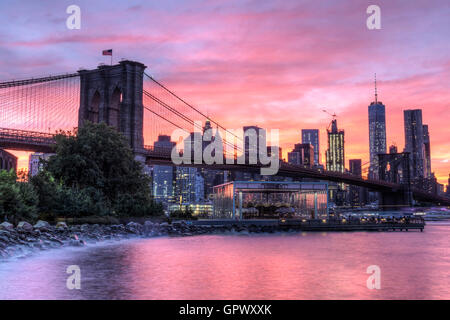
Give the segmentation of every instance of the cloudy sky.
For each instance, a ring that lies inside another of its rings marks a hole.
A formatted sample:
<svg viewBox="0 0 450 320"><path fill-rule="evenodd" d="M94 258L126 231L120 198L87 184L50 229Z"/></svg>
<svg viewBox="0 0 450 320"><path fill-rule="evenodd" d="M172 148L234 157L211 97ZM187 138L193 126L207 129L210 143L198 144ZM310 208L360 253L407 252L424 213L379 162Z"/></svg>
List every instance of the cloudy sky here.
<svg viewBox="0 0 450 320"><path fill-rule="evenodd" d="M280 129L281 144L285 152L301 140L300 133L301 128L319 128L321 132L321 152L323 162L326 146L326 131L330 118L322 109L337 113L338 127L345 129L346 159L359 158L368 161L368 122L367 107L373 99L373 77L377 73L380 100L386 105L388 144L396 143L400 150L404 147L403 109L422 108L424 122L430 126L432 166L441 183L446 182L450 169L450 41L450 5L448 0L392 0L236 1L222 0L188 1L184 0L148 1L74 1L30 1L2 0L0 4L0 80L72 72L82 67L93 68L110 58L101 56L102 49L113 49L115 61L124 58L144 62L148 67L148 72L187 100L230 128L252 125ZM381 7L381 30L368 30L366 26L366 7L375 3ZM69 30L66 26L66 8L73 3L81 8L81 30ZM20 154L21 164L26 163L24 154Z"/></svg>

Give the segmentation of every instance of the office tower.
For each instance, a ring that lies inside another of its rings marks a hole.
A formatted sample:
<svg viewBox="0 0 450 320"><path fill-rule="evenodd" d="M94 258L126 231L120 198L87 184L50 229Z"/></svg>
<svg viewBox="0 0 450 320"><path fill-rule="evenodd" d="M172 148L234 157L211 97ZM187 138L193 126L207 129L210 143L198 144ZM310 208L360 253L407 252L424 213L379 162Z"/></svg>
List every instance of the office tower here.
<svg viewBox="0 0 450 320"><path fill-rule="evenodd" d="M278 149L278 159L281 160L282 160L282 148L277 146L274 146L273 148L276 149ZM267 146L267 155L268 157L272 157L272 151L272 146Z"/></svg>
<svg viewBox="0 0 450 320"><path fill-rule="evenodd" d="M208 167L203 167L205 168L200 168L198 173L201 174L201 178L197 177L196 191L196 195L197 199L201 198L202 189L203 187L203 199L207 200L213 197L213 187L217 185L223 184L225 180L225 172L222 170L215 170ZM203 151L212 142L217 140L222 141L219 130L217 130L214 134L214 130L209 120L206 120L203 129L203 134L204 136L207 130L211 130L211 137L210 141L206 141L203 138ZM213 151L211 156L215 156L215 151ZM201 182L203 178L203 185Z"/></svg>
<svg viewBox="0 0 450 320"><path fill-rule="evenodd" d="M290 152L288 154L288 163L298 165L304 165L310 167L314 164L314 150L315 152L313 145L309 143L304 143L300 144L295 144L294 149Z"/></svg>
<svg viewBox="0 0 450 320"><path fill-rule="evenodd" d="M301 165L302 163L302 157L300 152L299 152L292 151L288 153L288 163L290 164L297 165Z"/></svg>
<svg viewBox="0 0 450 320"><path fill-rule="evenodd" d="M328 148L326 152L326 169L330 171L345 172L345 163L344 140L344 130L338 130L337 124L337 120L333 118L331 125L331 130L327 129L328 144Z"/></svg>
<svg viewBox="0 0 450 320"><path fill-rule="evenodd" d="M367 191L365 188L357 186L351 185L350 184L349 191L349 199L352 206L361 206L365 204L367 197ZM349 172L353 175L357 176L358 177L362 177L362 160L360 159L350 159L349 162Z"/></svg>
<svg viewBox="0 0 450 320"><path fill-rule="evenodd" d="M428 126L429 125L423 125L423 131L424 137L423 135L424 149L424 177L427 178L431 178L432 174L431 169L431 159L430 140Z"/></svg>
<svg viewBox="0 0 450 320"><path fill-rule="evenodd" d="M209 141L204 141L203 139L202 146L202 151L204 151L207 146L212 142L213 142L215 137L214 136L213 129L209 120L206 120L203 129L203 137L205 134L205 132L210 130L211 138Z"/></svg>
<svg viewBox="0 0 450 320"><path fill-rule="evenodd" d="M391 145L389 148L389 153L392 154L398 153L398 149L396 145Z"/></svg>
<svg viewBox="0 0 450 320"><path fill-rule="evenodd" d="M450 196L450 173L449 175L448 182L446 190L446 195L449 196Z"/></svg>
<svg viewBox="0 0 450 320"><path fill-rule="evenodd" d="M351 174L356 176L361 177L362 175L362 160L360 159L350 159L349 162L349 170Z"/></svg>
<svg viewBox="0 0 450 320"><path fill-rule="evenodd" d="M191 204L199 202L204 200L204 178L200 172L197 168L189 167L176 167L176 199L177 203L187 204Z"/></svg>
<svg viewBox="0 0 450 320"><path fill-rule="evenodd" d="M155 199L161 202L174 202L174 181L175 177L174 173L174 169L172 166L158 165L153 165L153 195ZM158 140L154 142L154 149L160 148L165 150L170 149L174 147L176 143L170 140L170 136L164 135L159 135Z"/></svg>
<svg viewBox="0 0 450 320"><path fill-rule="evenodd" d="M319 129L302 129L302 143L304 144L308 143L312 145L314 149L314 165L317 165L316 166L320 164L319 153Z"/></svg>
<svg viewBox="0 0 450 320"><path fill-rule="evenodd" d="M376 76L375 79L375 100L368 106L369 122L369 150L370 158L369 177L373 179L378 179L378 167L379 167L377 154L386 154L386 128L385 107L380 100L379 102L378 99L377 89L376 82Z"/></svg>
<svg viewBox="0 0 450 320"><path fill-rule="evenodd" d="M205 179L199 170L198 169L195 175L195 186L194 184L195 192L195 203L197 203L205 201Z"/></svg>
<svg viewBox="0 0 450 320"><path fill-rule="evenodd" d="M50 153L44 153L36 152L29 155L29 167L28 171L30 176L34 176L40 172L38 171L41 171L43 167L43 161L45 161L49 159L54 154Z"/></svg>
<svg viewBox="0 0 450 320"><path fill-rule="evenodd" d="M223 184L225 181L226 175L225 171L221 170L216 170L206 167L204 168L199 169L204 179L204 195L205 199L211 199L213 196L213 187L217 185Z"/></svg>
<svg viewBox="0 0 450 320"><path fill-rule="evenodd" d="M206 119L205 124L203 128L203 133L206 133L204 132L210 129L212 129L212 127L210 121L211 120L207 120Z"/></svg>
<svg viewBox="0 0 450 320"><path fill-rule="evenodd" d="M257 126L243 126L244 136L244 151L246 162L249 160L249 156L256 156L257 161L259 158L259 147L260 143L265 149L267 145L266 139L266 135L265 130ZM253 139L249 138L253 135Z"/></svg>
<svg viewBox="0 0 450 320"><path fill-rule="evenodd" d="M183 142L184 146L183 150L184 156L187 156L190 152L190 158L189 158L191 163L200 162L202 162L203 156L203 151L205 146L203 143L203 134L200 132L191 132L189 136L185 138Z"/></svg>
<svg viewBox="0 0 450 320"><path fill-rule="evenodd" d="M405 141L405 152L410 152L410 171L411 179L418 179L424 177L424 137L422 119L422 109L415 109L413 110L404 110L404 119Z"/></svg>
<svg viewBox="0 0 450 320"><path fill-rule="evenodd" d="M171 141L170 138L170 136L166 135L159 135L158 138L158 140L154 142L154 147L157 148L171 149L172 148L176 145L176 143Z"/></svg>

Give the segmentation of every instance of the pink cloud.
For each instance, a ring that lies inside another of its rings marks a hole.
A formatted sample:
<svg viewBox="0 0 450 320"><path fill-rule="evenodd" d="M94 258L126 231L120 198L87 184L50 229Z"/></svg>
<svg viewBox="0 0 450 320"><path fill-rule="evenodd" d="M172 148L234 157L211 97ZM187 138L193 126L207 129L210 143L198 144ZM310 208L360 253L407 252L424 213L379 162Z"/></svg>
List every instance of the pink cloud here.
<svg viewBox="0 0 450 320"><path fill-rule="evenodd" d="M310 2L284 1L262 2L258 1L198 1L169 4L164 3L129 6L123 3L112 8L106 1L98 1L95 6L89 2L79 1L82 8L89 4L89 10L85 10L82 30L77 33L64 30L63 21L47 7L41 15L51 14L48 24L44 23L30 31L16 32L27 26L27 22L0 33L0 39L8 45L8 52L0 48L0 60L4 66L13 64L17 71L5 70L1 75L9 76L48 70L59 72L73 71L81 67L94 67L105 59L100 55L102 49L114 48L115 59L123 57L142 61L148 65L148 72L186 99L228 127L236 128L251 124L281 129L282 147L286 151L299 141L301 128L319 128L321 132L321 155L326 153L326 127L331 119L321 109L327 109L338 114L338 125L346 130L346 159L357 158L368 159L368 132L367 107L373 98L373 73L378 73L380 100L387 105L387 143L396 142L401 150L404 144L403 129L403 108L423 108L424 123L430 126L433 167L441 182L445 182L450 168L447 162L450 137L447 115L450 110L448 83L450 79L448 54L450 50L448 35L450 10L445 0L407 2L379 1L382 12L382 30L370 31L365 27L367 1L312 1ZM49 57L57 57L53 63Z"/></svg>

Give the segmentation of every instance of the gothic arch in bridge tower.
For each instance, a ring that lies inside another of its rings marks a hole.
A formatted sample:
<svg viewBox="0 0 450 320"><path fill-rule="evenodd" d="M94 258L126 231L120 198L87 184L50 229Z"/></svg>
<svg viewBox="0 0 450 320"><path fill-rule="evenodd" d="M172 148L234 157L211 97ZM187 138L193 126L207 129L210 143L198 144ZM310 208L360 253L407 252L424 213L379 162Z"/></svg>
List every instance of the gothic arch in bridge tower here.
<svg viewBox="0 0 450 320"><path fill-rule="evenodd" d="M143 77L146 66L139 62L124 60L118 64L110 66L106 65L100 65L97 69L91 70L80 70L80 100L79 119L78 123L79 127L83 126L85 120L96 120L93 122L99 122L103 121L108 124L117 128L125 137L133 149L137 152L142 152L143 146L143 116L144 112L143 103Z"/></svg>
<svg viewBox="0 0 450 320"><path fill-rule="evenodd" d="M121 111L122 93L120 89L116 86L111 95L110 102L108 110L108 125L112 126L119 129L120 127L120 117Z"/></svg>
<svg viewBox="0 0 450 320"><path fill-rule="evenodd" d="M97 91L96 90L91 99L88 111L88 120L94 123L98 123L99 121L99 113L101 98L100 93Z"/></svg>

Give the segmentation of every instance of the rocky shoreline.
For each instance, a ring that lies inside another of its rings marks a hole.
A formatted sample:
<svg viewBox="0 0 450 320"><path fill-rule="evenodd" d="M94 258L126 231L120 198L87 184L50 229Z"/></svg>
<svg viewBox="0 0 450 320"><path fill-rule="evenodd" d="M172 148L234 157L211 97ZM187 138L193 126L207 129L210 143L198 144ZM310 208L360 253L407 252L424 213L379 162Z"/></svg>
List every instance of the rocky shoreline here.
<svg viewBox="0 0 450 320"><path fill-rule="evenodd" d="M38 221L34 226L26 222L21 222L15 227L7 222L0 223L0 260L16 256L27 256L40 251L50 249L62 247L81 247L87 244L110 240L116 240L136 238L146 238L162 236L189 236L216 233L224 233L236 231L245 233L250 232L266 232L266 230L249 230L246 228L239 228L228 226L210 226L194 225L184 221L178 221L170 223L164 222L161 223L149 221L143 223L131 222L127 224L107 225L92 224L74 225L68 226L63 222L59 222L55 225L51 225L47 222L43 221Z"/></svg>

